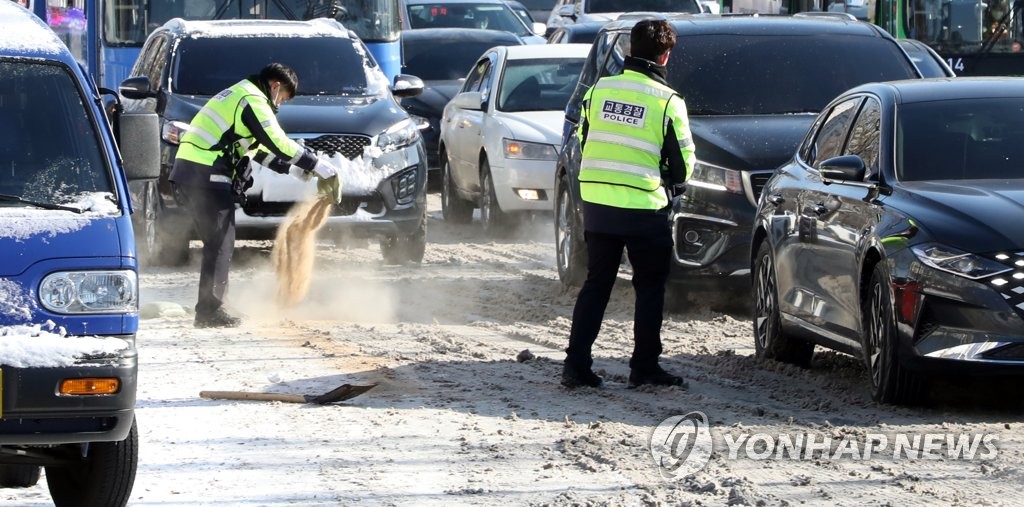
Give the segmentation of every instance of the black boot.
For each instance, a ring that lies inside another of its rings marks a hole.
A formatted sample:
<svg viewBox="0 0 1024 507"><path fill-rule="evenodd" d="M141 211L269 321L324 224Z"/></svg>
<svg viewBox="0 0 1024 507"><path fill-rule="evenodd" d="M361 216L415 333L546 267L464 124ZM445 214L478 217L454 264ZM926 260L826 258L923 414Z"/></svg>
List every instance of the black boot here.
<svg viewBox="0 0 1024 507"><path fill-rule="evenodd" d="M657 364L653 367L645 368L636 368L632 369L628 380L628 388L634 388L643 385L674 386L687 387L687 384L682 377L668 373Z"/></svg>
<svg viewBox="0 0 1024 507"><path fill-rule="evenodd" d="M586 387L600 387L603 382L603 378L597 375L589 368L580 368L573 366L565 362L562 373L561 384L567 388Z"/></svg>
<svg viewBox="0 0 1024 507"><path fill-rule="evenodd" d="M230 315L221 308L211 312L197 312L195 316L194 323L194 328L229 328L238 327L241 323L241 319Z"/></svg>

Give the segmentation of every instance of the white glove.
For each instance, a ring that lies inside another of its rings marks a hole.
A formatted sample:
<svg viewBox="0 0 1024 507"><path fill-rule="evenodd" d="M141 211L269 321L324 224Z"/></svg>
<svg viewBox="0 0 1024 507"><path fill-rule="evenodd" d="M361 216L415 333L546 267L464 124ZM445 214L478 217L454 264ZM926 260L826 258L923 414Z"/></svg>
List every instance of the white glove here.
<svg viewBox="0 0 1024 507"><path fill-rule="evenodd" d="M327 179L336 175L338 170L332 163L323 159L318 159L313 171L320 179Z"/></svg>
<svg viewBox="0 0 1024 507"><path fill-rule="evenodd" d="M312 178L313 174L311 171L308 171L294 165L291 165L288 174L304 182L308 181Z"/></svg>

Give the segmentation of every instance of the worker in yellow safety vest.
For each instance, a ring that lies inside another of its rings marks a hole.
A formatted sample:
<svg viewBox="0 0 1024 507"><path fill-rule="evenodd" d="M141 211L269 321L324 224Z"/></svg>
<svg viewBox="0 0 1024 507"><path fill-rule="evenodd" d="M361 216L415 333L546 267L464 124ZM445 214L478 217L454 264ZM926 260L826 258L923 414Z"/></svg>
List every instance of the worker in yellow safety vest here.
<svg viewBox="0 0 1024 507"><path fill-rule="evenodd" d="M298 87L298 78L292 69L279 63L272 63L263 68L258 75L251 76L222 91L210 99L192 120L186 133L182 136L169 179L174 186L175 197L189 212L203 246L198 299L195 309L194 327L237 327L241 319L227 313L223 307L235 237L235 202L244 200L244 192L252 182L249 172L250 158L277 172L290 174L306 181L314 175L324 180L336 176L337 168L328 161L319 159L314 153L289 138L276 121L276 113L281 104L293 97Z"/></svg>
<svg viewBox="0 0 1024 507"><path fill-rule="evenodd" d="M645 384L684 386L683 378L666 372L659 363L665 287L671 264L672 241L669 218L671 198L681 194L696 159L684 101L668 84L666 64L677 37L673 27L665 20L643 20L631 29L630 40L631 48L621 75L601 78L584 96L582 121L578 133L583 153L578 177L584 218L584 232L588 256L587 276L576 301L561 383L567 387L599 387L604 380L593 372L591 350L596 340L625 249L633 269L632 283L636 294L634 322L634 348L630 362L629 388Z"/></svg>

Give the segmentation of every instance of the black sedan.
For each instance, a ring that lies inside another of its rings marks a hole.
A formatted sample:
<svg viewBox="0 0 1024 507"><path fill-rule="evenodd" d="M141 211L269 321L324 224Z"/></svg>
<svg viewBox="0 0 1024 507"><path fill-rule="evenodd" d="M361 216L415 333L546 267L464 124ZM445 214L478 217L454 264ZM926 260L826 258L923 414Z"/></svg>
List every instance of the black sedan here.
<svg viewBox="0 0 1024 507"><path fill-rule="evenodd" d="M779 169L765 185L759 203L751 248L755 304L754 327L757 356L806 365L816 344L863 358L870 372L873 399L890 403L918 402L929 375L940 372L1024 373L1024 187L1024 81L1004 78L968 79L959 78L868 84L848 91L831 102L817 118L793 159Z"/></svg>
<svg viewBox="0 0 1024 507"><path fill-rule="evenodd" d="M438 152L440 121L444 107L462 85L460 80L464 78L482 54L492 47L524 44L521 38L509 32L493 30L458 28L404 30L401 35L403 48L403 72L415 75L423 80L425 87L421 95L401 100L401 104L419 125L426 145L428 164L431 173L439 167Z"/></svg>

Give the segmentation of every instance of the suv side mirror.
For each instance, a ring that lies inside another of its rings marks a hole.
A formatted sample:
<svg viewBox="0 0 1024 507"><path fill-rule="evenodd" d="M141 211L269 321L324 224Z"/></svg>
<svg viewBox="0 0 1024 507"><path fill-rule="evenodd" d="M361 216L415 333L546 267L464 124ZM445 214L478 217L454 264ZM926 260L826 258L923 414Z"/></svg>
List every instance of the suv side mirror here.
<svg viewBox="0 0 1024 507"><path fill-rule="evenodd" d="M467 110L482 110L483 101L481 92L463 92L454 97L453 102L456 107Z"/></svg>
<svg viewBox="0 0 1024 507"><path fill-rule="evenodd" d="M822 162L819 171L823 178L828 180L847 181L862 182L864 178L866 170L864 162L858 155L845 155L828 159Z"/></svg>
<svg viewBox="0 0 1024 507"><path fill-rule="evenodd" d="M424 84L422 80L415 76L404 74L400 74L395 76L392 88L392 92L396 97L403 98L414 97L420 95L424 89Z"/></svg>
<svg viewBox="0 0 1024 507"><path fill-rule="evenodd" d="M128 99L138 100L157 96L151 89L151 83L148 77L144 76L139 76L126 79L119 84L119 94Z"/></svg>

